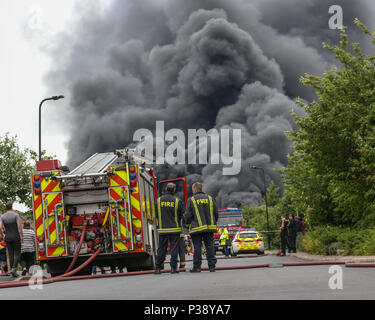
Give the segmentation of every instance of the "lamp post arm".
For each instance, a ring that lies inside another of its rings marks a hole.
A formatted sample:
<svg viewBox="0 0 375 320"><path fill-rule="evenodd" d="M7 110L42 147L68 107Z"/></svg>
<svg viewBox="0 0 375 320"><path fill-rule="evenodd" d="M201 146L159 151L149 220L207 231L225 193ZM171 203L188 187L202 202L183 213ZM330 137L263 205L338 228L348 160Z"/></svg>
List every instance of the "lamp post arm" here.
<svg viewBox="0 0 375 320"><path fill-rule="evenodd" d="M39 109L39 161L41 161L41 108L44 102L48 100L51 100L51 98L47 98L45 99L40 102Z"/></svg>
<svg viewBox="0 0 375 320"><path fill-rule="evenodd" d="M52 97L43 99L40 103L39 106L39 161L41 161L41 156L42 152L41 147L41 110L43 103L49 100L57 100L62 99L65 97L63 96L54 96Z"/></svg>

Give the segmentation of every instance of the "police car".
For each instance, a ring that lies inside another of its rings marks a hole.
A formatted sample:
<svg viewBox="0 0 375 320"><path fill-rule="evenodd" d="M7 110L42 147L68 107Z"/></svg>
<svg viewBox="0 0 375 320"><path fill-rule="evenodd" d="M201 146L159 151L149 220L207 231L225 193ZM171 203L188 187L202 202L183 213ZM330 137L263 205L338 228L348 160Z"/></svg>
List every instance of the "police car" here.
<svg viewBox="0 0 375 320"><path fill-rule="evenodd" d="M251 253L264 254L264 246L263 239L258 232L252 229L242 230L237 232L232 242L231 249L231 253L234 257L238 254L247 253Z"/></svg>

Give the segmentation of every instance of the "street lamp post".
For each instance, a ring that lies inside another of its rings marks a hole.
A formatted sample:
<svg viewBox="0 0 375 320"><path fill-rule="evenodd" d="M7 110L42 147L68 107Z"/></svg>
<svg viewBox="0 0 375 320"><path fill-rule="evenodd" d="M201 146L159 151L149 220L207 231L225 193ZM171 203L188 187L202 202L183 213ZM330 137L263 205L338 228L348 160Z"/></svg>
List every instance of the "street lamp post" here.
<svg viewBox="0 0 375 320"><path fill-rule="evenodd" d="M255 166L252 166L249 168L253 169L257 170L257 169L262 171L263 180L264 190L265 201L266 211L266 218L267 230L268 250L270 250L271 244L270 245L269 222L268 208L267 199L267 192L265 178L265 173L264 168Z"/></svg>
<svg viewBox="0 0 375 320"><path fill-rule="evenodd" d="M41 160L41 156L42 152L41 147L41 108L44 102L50 100L57 100L62 99L65 97L61 95L59 96L55 96L42 100L39 106L39 161Z"/></svg>

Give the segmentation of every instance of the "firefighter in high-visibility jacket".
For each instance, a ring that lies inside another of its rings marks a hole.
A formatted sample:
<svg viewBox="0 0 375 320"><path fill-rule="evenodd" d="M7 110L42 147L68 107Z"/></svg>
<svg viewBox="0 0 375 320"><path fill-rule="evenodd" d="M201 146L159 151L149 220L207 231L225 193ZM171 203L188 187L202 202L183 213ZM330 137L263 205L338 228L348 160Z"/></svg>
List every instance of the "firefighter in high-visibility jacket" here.
<svg viewBox="0 0 375 320"><path fill-rule="evenodd" d="M189 230L193 243L194 248L193 267L190 272L201 272L202 256L202 240L205 245L208 264L210 272L214 272L217 260L215 256L214 241L214 234L217 228L218 211L214 199L210 196L202 192L202 184L197 182L193 184L192 189L194 195L188 200L185 216L185 224L190 225Z"/></svg>
<svg viewBox="0 0 375 320"><path fill-rule="evenodd" d="M174 194L176 190L176 186L172 183L168 183L166 190L166 194L157 199L157 215L159 239L159 246L157 254L155 274L159 274L166 257L168 246L168 242L170 242L171 254L170 267L171 265L171 273L178 273L177 265L178 261L178 256L180 235L182 230L181 226L181 222L183 215L183 207L182 203Z"/></svg>
<svg viewBox="0 0 375 320"><path fill-rule="evenodd" d="M228 248L229 242L229 234L227 228L224 228L221 234L220 239L220 247L221 245L223 247L223 251L226 257L230 256L229 255L229 246Z"/></svg>

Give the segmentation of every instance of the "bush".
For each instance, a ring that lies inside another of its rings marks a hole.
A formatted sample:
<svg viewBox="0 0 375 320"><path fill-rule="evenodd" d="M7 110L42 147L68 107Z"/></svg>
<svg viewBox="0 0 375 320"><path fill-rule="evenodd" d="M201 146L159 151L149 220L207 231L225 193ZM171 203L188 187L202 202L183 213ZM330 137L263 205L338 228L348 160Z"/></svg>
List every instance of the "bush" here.
<svg viewBox="0 0 375 320"><path fill-rule="evenodd" d="M301 249L307 253L329 255L375 255L375 229L360 230L340 227L324 226L326 227L317 227L305 234L301 242Z"/></svg>

